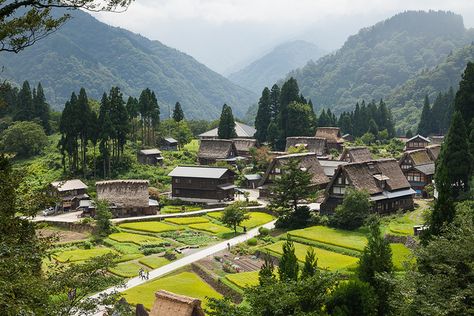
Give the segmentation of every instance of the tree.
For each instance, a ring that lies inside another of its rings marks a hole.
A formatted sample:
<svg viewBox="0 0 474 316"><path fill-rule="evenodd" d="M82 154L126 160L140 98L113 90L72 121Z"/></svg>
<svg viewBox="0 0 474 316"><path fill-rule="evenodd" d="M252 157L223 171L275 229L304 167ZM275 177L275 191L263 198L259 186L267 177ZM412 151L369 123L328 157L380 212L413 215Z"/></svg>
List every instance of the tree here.
<svg viewBox="0 0 474 316"><path fill-rule="evenodd" d="M428 136L432 131L433 118L432 116L430 104L429 99L427 94L425 97L425 99L420 120L417 131L418 134Z"/></svg>
<svg viewBox="0 0 474 316"><path fill-rule="evenodd" d="M148 87L141 92L138 103L138 107L140 115L141 120L142 138L142 146L155 146L155 129L159 127L160 122L159 118L160 114L160 108L157 101L156 97L153 91L152 92Z"/></svg>
<svg viewBox="0 0 474 316"><path fill-rule="evenodd" d="M279 86L276 84L274 84L271 89L270 94L270 109L271 119L274 120L276 119L280 110L280 94L281 94Z"/></svg>
<svg viewBox="0 0 474 316"><path fill-rule="evenodd" d="M302 269L301 278L304 279L314 276L317 270L317 264L318 260L314 251L313 247L309 247L306 254L305 259L305 261Z"/></svg>
<svg viewBox="0 0 474 316"><path fill-rule="evenodd" d="M96 203L96 214L95 218L97 222L97 232L98 236L102 237L106 237L107 236L112 232L112 228L113 226L111 221L110 221L112 218L112 214L109 208L108 202L104 200L98 200Z"/></svg>
<svg viewBox="0 0 474 316"><path fill-rule="evenodd" d="M255 128L256 130L255 137L259 143L263 143L267 141L268 137L267 136L268 128L271 121L271 105L270 90L266 87L265 87L258 103L258 109L257 114L255 120Z"/></svg>
<svg viewBox="0 0 474 316"><path fill-rule="evenodd" d="M294 280L292 281L297 281L299 272L299 266L297 258L295 254L295 250L294 245L289 236L285 243L283 244L282 249L283 253L279 263L278 269L279 279L284 282Z"/></svg>
<svg viewBox="0 0 474 316"><path fill-rule="evenodd" d="M175 121L179 123L180 122L184 119L184 113L182 109L181 104L178 102L176 102L175 107L173 111L173 115L172 116L174 120Z"/></svg>
<svg viewBox="0 0 474 316"><path fill-rule="evenodd" d="M237 137L237 135L235 129L235 123L231 107L230 107L226 104L223 105L223 106L218 128L218 137L221 139L228 139Z"/></svg>
<svg viewBox="0 0 474 316"><path fill-rule="evenodd" d="M371 285L374 289L378 299L377 309L378 315L387 315L390 309L389 301L393 290L391 285L384 277L391 278L393 271L392 253L389 241L384 238L381 233L379 219L376 217L372 217L369 226L369 231L368 244L364 249L360 258L357 270L357 274L360 280Z"/></svg>
<svg viewBox="0 0 474 316"><path fill-rule="evenodd" d="M469 125L474 117L474 108L473 104L474 96L474 63L469 61L462 76L462 79L459 84L459 88L456 94L455 99L455 111L459 111L462 115L464 122L465 126L469 126Z"/></svg>
<svg viewBox="0 0 474 316"><path fill-rule="evenodd" d="M338 227L351 230L356 229L362 226L371 212L371 203L369 197L369 193L365 191L360 191L352 188L348 188L345 193L342 204L341 204L336 207L334 216L333 220L333 224Z"/></svg>
<svg viewBox="0 0 474 316"><path fill-rule="evenodd" d="M292 77L283 84L281 89L280 96L279 113L278 120L280 133L279 138L276 144L277 149L282 150L285 148L287 133L289 125L288 120L288 105L292 102L296 102L300 101L299 88L296 80Z"/></svg>
<svg viewBox="0 0 474 316"><path fill-rule="evenodd" d="M288 127L286 133L287 131L287 136L313 136L315 123L313 120L314 118L314 114L310 106L307 104L293 102L288 105L287 112Z"/></svg>
<svg viewBox="0 0 474 316"><path fill-rule="evenodd" d="M39 119L43 128L47 134L51 133L51 127L49 122L50 116L50 112L49 105L47 104L43 89L41 83L38 83L37 88L32 100L34 112L34 116Z"/></svg>
<svg viewBox="0 0 474 316"><path fill-rule="evenodd" d="M48 139L42 127L38 124L33 122L22 121L13 123L12 125L1 134L0 140L0 144L3 151L16 153L20 157L30 157L40 153L48 143Z"/></svg>
<svg viewBox="0 0 474 316"><path fill-rule="evenodd" d="M16 121L28 121L34 118L34 114L32 94L30 86L28 81L24 81L22 87L19 92L17 102L17 108L12 118Z"/></svg>
<svg viewBox="0 0 474 316"><path fill-rule="evenodd" d="M233 229L235 235L237 232L237 226L238 226L245 220L249 218L249 217L250 216L246 215L245 210L234 203L226 207L223 212L221 219L221 222L225 224L227 226Z"/></svg>
<svg viewBox="0 0 474 316"><path fill-rule="evenodd" d="M266 285L270 283L274 283L276 281L274 273L274 264L272 258L269 254L265 254L264 257L264 262L261 267L259 271L259 284L262 286Z"/></svg>
<svg viewBox="0 0 474 316"><path fill-rule="evenodd" d="M346 316L356 315L373 316L377 315L377 298L372 287L367 283L357 280L351 280L347 282L341 282L331 293L326 304L326 308L329 315Z"/></svg>
<svg viewBox="0 0 474 316"><path fill-rule="evenodd" d="M108 11L125 10L133 0L72 0L68 1L52 0L28 0L26 1L2 1L0 5L0 29L3 31L0 35L0 51L13 52L17 53L23 49L34 44L37 41L44 38L56 30L70 18L70 14L66 13L67 11L59 11L58 14L53 13L53 9L59 8L80 9L95 11Z"/></svg>
<svg viewBox="0 0 474 316"><path fill-rule="evenodd" d="M371 119L369 122L369 126L368 133L369 133L375 136L376 135L378 135L378 131L379 131L378 127L375 121L376 120Z"/></svg>

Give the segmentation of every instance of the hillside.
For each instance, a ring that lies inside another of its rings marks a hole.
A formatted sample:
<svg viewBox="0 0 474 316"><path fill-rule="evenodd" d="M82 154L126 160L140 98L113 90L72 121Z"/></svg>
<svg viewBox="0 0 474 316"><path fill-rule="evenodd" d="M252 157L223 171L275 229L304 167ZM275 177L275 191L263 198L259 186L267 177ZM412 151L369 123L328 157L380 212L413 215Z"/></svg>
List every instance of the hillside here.
<svg viewBox="0 0 474 316"><path fill-rule="evenodd" d="M234 84L227 79L211 70L188 55L166 46L158 41L154 41L120 28L112 27L100 22L87 13L78 10L70 12L73 18L58 31L40 42L18 54L2 53L0 57L0 65L5 66L1 78L18 83L27 80L35 84L41 80L47 98L53 108L61 109L73 90L77 91L82 87L86 88L89 96L97 99L112 86L119 86L126 95L137 96L147 86L155 91L162 110L162 114L166 115L169 105L173 106L177 100L181 103L188 118L199 118L204 119L217 118L224 103L230 104L237 116L242 115L256 98L255 94Z"/></svg>
<svg viewBox="0 0 474 316"><path fill-rule="evenodd" d="M264 87L273 85L276 81L284 76L291 70L304 66L308 61L319 59L325 52L313 43L299 40L284 43L276 47L271 51L239 71L229 75L229 79L239 85L259 94Z"/></svg>
<svg viewBox="0 0 474 316"><path fill-rule="evenodd" d="M293 71L288 75L296 78L304 95L312 99L318 110L322 107L330 107L336 114L353 108L356 102L362 99L368 100L386 98L399 88L408 80L415 77L422 69L429 69L442 62L450 52L467 44L474 38L473 33L465 29L462 17L454 13L438 11L422 12L409 11L396 15L371 27L360 30L357 35L350 36L341 49L330 55L323 57L317 62L310 62L303 68Z"/></svg>

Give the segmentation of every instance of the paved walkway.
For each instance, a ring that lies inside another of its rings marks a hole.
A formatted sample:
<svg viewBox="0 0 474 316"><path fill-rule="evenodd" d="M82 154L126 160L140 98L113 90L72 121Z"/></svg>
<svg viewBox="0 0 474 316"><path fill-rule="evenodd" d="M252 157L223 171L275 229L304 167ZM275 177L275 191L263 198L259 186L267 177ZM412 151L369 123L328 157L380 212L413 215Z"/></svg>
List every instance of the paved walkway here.
<svg viewBox="0 0 474 316"><path fill-rule="evenodd" d="M159 268L150 271L150 280L143 280L138 277L130 279L125 285L125 287L113 287L105 290L93 296L95 298L102 294L109 294L115 291L118 292L122 292L128 289L138 286L156 278L160 277L173 271L212 255L226 249L228 246L228 242L232 247L258 235L258 231L260 227L264 227L270 229L274 228L275 221L273 221L250 230L245 234L240 235L228 240L219 243L179 259ZM103 309L100 310L96 315L102 315Z"/></svg>

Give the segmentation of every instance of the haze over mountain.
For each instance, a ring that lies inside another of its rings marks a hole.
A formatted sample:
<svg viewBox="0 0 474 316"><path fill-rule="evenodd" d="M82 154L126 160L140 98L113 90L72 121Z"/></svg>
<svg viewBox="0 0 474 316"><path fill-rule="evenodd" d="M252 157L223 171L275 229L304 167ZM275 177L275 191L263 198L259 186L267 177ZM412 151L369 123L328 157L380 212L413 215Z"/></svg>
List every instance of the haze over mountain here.
<svg viewBox="0 0 474 316"><path fill-rule="evenodd" d="M26 79L35 84L41 80L48 102L55 108L60 110L73 91L78 91L82 86L86 89L89 96L99 100L104 91L109 91L112 86L119 86L125 95L139 96L140 91L148 87L155 91L163 114L168 113L168 107L179 101L182 105L187 118L213 119L219 116L223 103L230 104L237 116L242 115L257 97L254 93L240 87L198 62L190 56L167 46L158 41L152 41L142 36L120 28L110 26L100 22L87 13L80 11L72 11L72 17L60 30L19 54L0 54L0 64L4 67L1 78L20 84Z"/></svg>
<svg viewBox="0 0 474 316"><path fill-rule="evenodd" d="M271 51L253 62L244 68L237 72L233 73L228 76L229 79L241 86L258 93L266 86L271 86L279 79L287 74L291 70L304 66L308 61L312 60L316 61L326 52L313 43L301 40L296 40L280 44Z"/></svg>
<svg viewBox="0 0 474 316"><path fill-rule="evenodd" d="M294 71L287 75L297 78L301 91L307 98L311 98L317 110L323 108L330 108L337 113L352 109L357 101L387 98L408 80L415 77L423 69L429 69L444 61L450 52L471 42L474 37L473 32L464 27L462 16L450 12L434 11L427 12L411 11L398 14L391 18L359 31L356 35L351 36L338 51L322 58L316 62L311 62L302 68Z"/></svg>

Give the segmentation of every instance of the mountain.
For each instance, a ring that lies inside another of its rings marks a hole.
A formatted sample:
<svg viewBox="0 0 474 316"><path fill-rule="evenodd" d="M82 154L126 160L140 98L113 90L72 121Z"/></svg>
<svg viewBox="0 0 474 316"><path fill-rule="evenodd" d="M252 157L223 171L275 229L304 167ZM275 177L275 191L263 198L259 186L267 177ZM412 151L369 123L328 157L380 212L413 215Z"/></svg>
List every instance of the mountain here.
<svg viewBox="0 0 474 316"><path fill-rule="evenodd" d="M138 97L141 90L148 87L155 91L162 113L166 114L170 105L172 109L176 101L180 102L187 118L206 119L217 118L224 103L230 105L237 116L243 115L247 109L257 97L254 93L238 86L222 76L214 72L188 55L164 45L158 41L154 41L120 28L110 26L100 22L85 12L78 10L71 12L73 18L56 32L18 54L6 53L0 54L0 63L4 68L1 77L19 84L25 80L36 83L41 80L48 102L56 109L61 109L73 91L77 91L82 87L86 88L88 96L99 100L104 91L109 91L112 86L119 86L124 94Z"/></svg>
<svg viewBox="0 0 474 316"><path fill-rule="evenodd" d="M279 79L283 77L290 71L303 66L310 60L317 60L326 53L315 44L305 41L297 40L284 43L276 47L271 51L239 71L229 75L229 79L239 85L259 94L265 86L271 86Z"/></svg>
<svg viewBox="0 0 474 316"><path fill-rule="evenodd" d="M304 96L311 99L319 111L322 107L329 108L336 113L352 109L357 101L386 98L410 79L414 78L423 69L429 69L440 63L454 50L468 44L474 38L474 34L464 27L462 16L450 12L438 11L408 11L376 24L371 27L362 29L355 35L351 36L339 50L290 73L288 77L292 76L296 78Z"/></svg>
<svg viewBox="0 0 474 316"><path fill-rule="evenodd" d="M391 107L397 127L403 130L417 126L420 117L425 95L429 96L431 103L434 101L439 92L447 92L451 86L455 92L458 88L460 80L466 66L469 61L474 61L474 44L470 44L455 51L451 54L442 62L432 69L422 71L414 77L393 91L386 100L387 105Z"/></svg>

